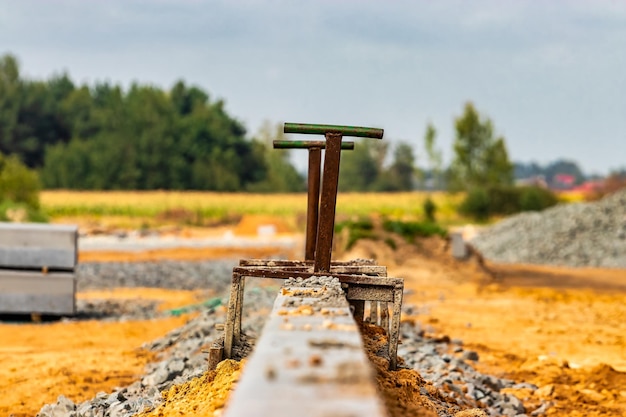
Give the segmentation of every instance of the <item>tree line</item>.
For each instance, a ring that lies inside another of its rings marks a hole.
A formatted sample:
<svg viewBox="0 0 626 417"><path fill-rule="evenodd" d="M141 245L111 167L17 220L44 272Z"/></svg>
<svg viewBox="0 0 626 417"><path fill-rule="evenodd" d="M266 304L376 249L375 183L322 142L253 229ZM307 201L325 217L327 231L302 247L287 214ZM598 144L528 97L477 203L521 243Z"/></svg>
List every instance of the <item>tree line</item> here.
<svg viewBox="0 0 626 417"><path fill-rule="evenodd" d="M280 191L300 191L305 181L290 164L286 155L268 157L265 142L247 137L243 124L226 113L223 100L211 100L207 92L179 81L168 92L151 85L132 84L126 92L119 86L104 82L91 86L75 84L66 74L54 76L46 81L29 80L21 78L17 60L11 54L0 58L0 153L17 156L27 166L39 172L43 185L49 188L92 189L185 189L231 191L266 189L274 176L292 178L283 182Z"/></svg>
<svg viewBox="0 0 626 417"><path fill-rule="evenodd" d="M46 80L32 80L22 77L17 59L11 55L0 56L0 154L11 155L39 174L43 186L47 188L90 189L100 190L115 189L152 189L272 192L294 192L305 190L305 179L291 164L289 151L272 149L272 140L283 139L281 126L268 123L250 138L243 124L227 113L223 100L213 100L206 91L179 80L170 90L134 83L128 89L106 82L98 82L91 86L75 84L67 74L55 75ZM415 146L407 142L390 143L364 140L358 142L353 151L343 151L339 186L341 191L404 191L423 187L462 190L485 184L512 184L514 167L509 161L504 138L496 135L491 121L481 116L470 102L455 122L454 161L444 169L434 126L428 125L423 140L423 148L427 158L427 168L417 169Z"/></svg>

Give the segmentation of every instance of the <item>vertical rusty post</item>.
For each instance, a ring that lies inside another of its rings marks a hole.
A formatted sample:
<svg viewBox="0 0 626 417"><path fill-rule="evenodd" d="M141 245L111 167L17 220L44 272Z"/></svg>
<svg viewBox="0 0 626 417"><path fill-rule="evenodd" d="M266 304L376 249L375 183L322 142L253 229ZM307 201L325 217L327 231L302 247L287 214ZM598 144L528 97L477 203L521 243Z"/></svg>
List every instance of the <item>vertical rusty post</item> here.
<svg viewBox="0 0 626 417"><path fill-rule="evenodd" d="M330 270L335 219L336 206L341 150L342 134L330 132L326 134L326 148L324 160L324 174L322 180L322 186L316 248L315 253L314 272L322 271L326 272Z"/></svg>
<svg viewBox="0 0 626 417"><path fill-rule="evenodd" d="M388 341L389 367L390 370L395 370L397 366L397 350L400 330L401 314L401 310L404 284L402 283L396 285L394 289L393 306L391 321L391 325L389 331Z"/></svg>
<svg viewBox="0 0 626 417"><path fill-rule="evenodd" d="M242 322L244 302L245 280L245 276L242 275L240 278L240 282L238 290L237 303L237 310L235 316L234 333L235 341L239 342L241 338L242 328Z"/></svg>
<svg viewBox="0 0 626 417"><path fill-rule="evenodd" d="M376 325L378 325L378 310L379 302L377 301L370 301L370 323Z"/></svg>
<svg viewBox="0 0 626 417"><path fill-rule="evenodd" d="M364 320L365 302L364 300L350 300L349 302L350 306L354 309L353 316L354 320L359 324L362 324Z"/></svg>
<svg viewBox="0 0 626 417"><path fill-rule="evenodd" d="M219 362L221 362L223 358L224 352L224 347L215 343L210 347L208 354L208 370L215 370Z"/></svg>
<svg viewBox="0 0 626 417"><path fill-rule="evenodd" d="M386 302L380 302L380 326L387 332L387 336L389 333L389 318L388 303Z"/></svg>
<svg viewBox="0 0 626 417"><path fill-rule="evenodd" d="M317 238L319 203L320 184L321 162L321 147L309 148L308 184L307 217L306 233L305 254L305 260L313 261L315 258L315 253Z"/></svg>
<svg viewBox="0 0 626 417"><path fill-rule="evenodd" d="M384 133L383 129L352 126L288 123L284 123L284 133L310 134L324 134L326 139L325 143L324 170L318 216L319 216L314 256L314 272L329 272L331 263L332 251L338 182L340 157L342 146L342 136L349 136L382 139ZM311 146L303 143L293 143L289 145L282 141L274 141L274 147L295 147L302 148Z"/></svg>
<svg viewBox="0 0 626 417"><path fill-rule="evenodd" d="M235 337L236 317L239 311L238 301L240 302L239 298L241 281L240 274L233 273L228 307L224 333L224 354L225 358L232 358L232 349L235 342Z"/></svg>
<svg viewBox="0 0 626 417"><path fill-rule="evenodd" d="M321 150L326 148L326 141L278 141L273 141L273 145L275 149L307 149L309 153L308 180L307 220L305 246L305 260L310 261L314 261L316 247L319 216L320 186L321 170ZM354 142L345 142L341 141L341 150L350 150L354 149Z"/></svg>

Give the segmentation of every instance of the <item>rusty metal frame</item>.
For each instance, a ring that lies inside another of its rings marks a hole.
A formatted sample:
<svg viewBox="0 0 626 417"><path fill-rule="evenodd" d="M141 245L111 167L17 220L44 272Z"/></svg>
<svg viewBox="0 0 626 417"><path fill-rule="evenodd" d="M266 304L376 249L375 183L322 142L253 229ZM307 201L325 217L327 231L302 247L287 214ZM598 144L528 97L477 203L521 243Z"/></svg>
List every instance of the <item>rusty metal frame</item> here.
<svg viewBox="0 0 626 417"><path fill-rule="evenodd" d="M349 273L327 272L320 272L312 271L310 266L302 267L293 266L290 270L285 270L289 261L282 261L282 265L273 267L244 266L234 268L227 317L225 325L224 354L226 358L231 358L233 346L239 343L241 337L243 300L245 285L245 278L269 278L278 279L301 278L305 279L314 276L330 276L338 278L345 290L347 300L354 307L354 319L362 322L364 314L364 302L368 301L373 305L377 303L384 303L381 307L380 323L388 330L388 350L390 369L397 369L397 350L399 335L400 318L404 284L404 279L381 276L379 272L372 275L365 275L372 266L339 265L335 267L344 270ZM388 303L392 304L391 324L388 315L381 313L387 310Z"/></svg>
<svg viewBox="0 0 626 417"><path fill-rule="evenodd" d="M334 229L340 160L343 136L349 136L382 139L384 133L383 129L363 127L331 125L311 124L284 123L284 133L313 134L317 135L321 134L325 135L324 171L321 186L321 196L319 202L319 210L314 257L314 271L330 271ZM318 189L309 189L310 196L314 193ZM313 212L306 217L313 217ZM313 222L306 228L313 227Z"/></svg>
<svg viewBox="0 0 626 417"><path fill-rule="evenodd" d="M274 141L274 148L288 148L309 149L309 169L305 261L243 260L233 270L230 296L224 334L224 356L229 359L233 353L233 347L241 342L243 301L246 277L282 279L297 278L306 279L315 276L329 276L339 278L356 321L364 321L365 301L370 303L369 321L385 326L388 334L389 369L397 369L397 350L404 283L403 279L387 277L386 267L377 266L374 261L331 262L341 150L354 148L353 142L343 142L343 136L350 136L383 139L383 129L347 126L284 123L284 133L321 134L325 136L326 141ZM321 149L325 149L323 174L321 178ZM391 323L389 313L389 302L392 306Z"/></svg>
<svg viewBox="0 0 626 417"><path fill-rule="evenodd" d="M316 248L318 227L320 196L321 172L321 151L326 148L326 141L273 141L273 145L275 149L306 149L309 151L308 160L307 217L305 243L305 260L314 260ZM341 150L354 150L354 142L341 142Z"/></svg>

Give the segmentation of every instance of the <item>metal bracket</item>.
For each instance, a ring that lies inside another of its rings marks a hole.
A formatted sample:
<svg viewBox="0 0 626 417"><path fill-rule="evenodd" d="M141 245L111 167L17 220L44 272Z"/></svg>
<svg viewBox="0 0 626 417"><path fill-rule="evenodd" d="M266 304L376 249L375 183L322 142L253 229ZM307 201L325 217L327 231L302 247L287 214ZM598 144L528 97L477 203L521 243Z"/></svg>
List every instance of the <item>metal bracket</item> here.
<svg viewBox="0 0 626 417"><path fill-rule="evenodd" d="M317 236L319 213L319 201L321 173L321 152L326 146L326 142L322 141L274 141L273 145L275 149L308 149L309 153L308 164L307 222L306 226L305 249L305 260L314 260L317 240ZM354 150L354 142L341 142L341 150Z"/></svg>
<svg viewBox="0 0 626 417"><path fill-rule="evenodd" d="M314 276L330 276L338 278L345 288L347 301L354 307L353 317L358 321L364 321L364 302L369 301L371 305L370 310L380 310L380 317L376 316L375 321L385 328L388 333L388 350L390 369L397 369L397 351L404 280L400 278L391 278L386 276L386 269L373 265L362 265L346 262L333 264L330 272L314 272L311 264L302 266L302 262L294 261L290 266L290 261L280 261L279 265L271 265L277 261L267 261L255 260L256 266L242 266L234 268L227 317L225 325L224 354L227 358L231 357L233 346L239 343L241 337L243 300L246 277L255 278L269 278L278 279L301 278L305 279ZM388 303L392 303L391 323L389 323ZM241 263L251 263L249 260Z"/></svg>

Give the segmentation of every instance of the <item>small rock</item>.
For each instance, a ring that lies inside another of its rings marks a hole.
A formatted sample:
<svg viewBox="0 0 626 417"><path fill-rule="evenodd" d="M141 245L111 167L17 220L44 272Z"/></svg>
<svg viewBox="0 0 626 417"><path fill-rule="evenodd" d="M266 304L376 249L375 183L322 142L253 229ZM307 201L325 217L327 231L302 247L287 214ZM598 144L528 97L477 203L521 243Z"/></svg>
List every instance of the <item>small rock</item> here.
<svg viewBox="0 0 626 417"><path fill-rule="evenodd" d="M485 386L493 391L498 392L504 387L504 386L501 380L496 377L487 375L484 375L481 379L481 381Z"/></svg>
<svg viewBox="0 0 626 417"><path fill-rule="evenodd" d="M455 414L454 413L454 417L487 417L487 415L483 410L476 408L475 409L471 409L460 411Z"/></svg>
<svg viewBox="0 0 626 417"><path fill-rule="evenodd" d="M479 356L477 352L469 350L465 351L464 351L461 357L464 360L478 361L479 360Z"/></svg>
<svg viewBox="0 0 626 417"><path fill-rule="evenodd" d="M485 398L486 396L484 392L479 389L475 389L473 392L472 396L474 399L479 401Z"/></svg>
<svg viewBox="0 0 626 417"><path fill-rule="evenodd" d="M508 394L504 394L506 395L504 397L508 404L510 404L516 412L516 414L523 413L526 411L521 400L519 400L516 396Z"/></svg>
<svg viewBox="0 0 626 417"><path fill-rule="evenodd" d="M116 403L111 405L107 411L109 417L121 417L125 415L128 410L126 406L126 404L119 402Z"/></svg>
<svg viewBox="0 0 626 417"><path fill-rule="evenodd" d="M146 376L142 380L142 385L147 386L145 387L152 386L156 386L165 382L168 378L169 374L168 370L163 368L159 368L154 372Z"/></svg>
<svg viewBox="0 0 626 417"><path fill-rule="evenodd" d="M591 400L597 403L600 403L606 400L605 396L598 392L594 390L588 389L584 389L579 391Z"/></svg>
<svg viewBox="0 0 626 417"><path fill-rule="evenodd" d="M178 359L169 363L168 368L170 375L168 376L168 380L182 374L182 373L185 368L185 363L182 359Z"/></svg>
<svg viewBox="0 0 626 417"><path fill-rule="evenodd" d="M521 390L524 389L528 389L532 391L534 391L538 389L538 387L534 384L533 384L525 382L521 383L517 383L512 386L512 388Z"/></svg>
<svg viewBox="0 0 626 417"><path fill-rule="evenodd" d="M547 410L549 407L549 403L543 403L542 405L531 413L531 416L535 417L537 416L541 416L546 414Z"/></svg>
<svg viewBox="0 0 626 417"><path fill-rule="evenodd" d="M554 384L549 384L544 386L537 389L534 393L534 395L541 399L547 399L551 398L554 392L555 388Z"/></svg>

